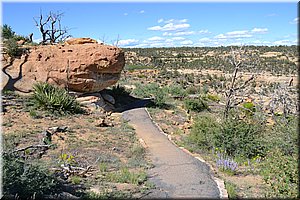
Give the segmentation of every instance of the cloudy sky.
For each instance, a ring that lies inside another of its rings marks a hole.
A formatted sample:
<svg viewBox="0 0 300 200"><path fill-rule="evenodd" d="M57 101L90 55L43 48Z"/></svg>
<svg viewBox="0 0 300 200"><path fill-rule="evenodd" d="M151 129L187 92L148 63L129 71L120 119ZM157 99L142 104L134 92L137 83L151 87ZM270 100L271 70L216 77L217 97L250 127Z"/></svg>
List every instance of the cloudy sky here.
<svg viewBox="0 0 300 200"><path fill-rule="evenodd" d="M89 37L112 45L118 41L118 46L123 47L158 47L201 46L254 45L293 45L297 44L297 28L299 19L297 15L297 2L267 2L263 3L251 2L246 3L240 2L213 2L215 3L195 2L186 3L180 2L166 3L146 2L129 2L125 3L120 2L108 3L103 2L85 3L78 3L74 2L64 3L55 2L49 3L38 3L30 2L24 3L16 2L10 3L6 1L2 3L2 24L9 24L16 33L25 36L34 32L34 40L39 41L41 36L34 22L33 18L39 16L40 12L46 15L50 11L59 11L64 13L62 20L62 24L70 28L69 33L74 37Z"/></svg>

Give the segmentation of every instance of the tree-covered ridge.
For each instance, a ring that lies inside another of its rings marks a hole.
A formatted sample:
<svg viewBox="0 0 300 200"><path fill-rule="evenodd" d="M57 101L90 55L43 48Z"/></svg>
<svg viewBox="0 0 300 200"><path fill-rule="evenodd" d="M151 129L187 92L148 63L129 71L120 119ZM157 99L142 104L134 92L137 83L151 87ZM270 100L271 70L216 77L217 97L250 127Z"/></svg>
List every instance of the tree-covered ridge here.
<svg viewBox="0 0 300 200"><path fill-rule="evenodd" d="M227 62L230 55L231 48L238 48L229 46L225 47L180 47L158 48L126 48L122 49L126 52L127 58L127 65L151 65L160 68L182 69L186 68L191 69L216 69L224 71L231 71L231 65ZM258 63L254 70L267 71L273 74L295 74L297 71L297 45L292 46L246 46L243 48L247 49L245 56ZM147 58L149 59L149 63L143 62ZM246 71L252 71L249 67Z"/></svg>

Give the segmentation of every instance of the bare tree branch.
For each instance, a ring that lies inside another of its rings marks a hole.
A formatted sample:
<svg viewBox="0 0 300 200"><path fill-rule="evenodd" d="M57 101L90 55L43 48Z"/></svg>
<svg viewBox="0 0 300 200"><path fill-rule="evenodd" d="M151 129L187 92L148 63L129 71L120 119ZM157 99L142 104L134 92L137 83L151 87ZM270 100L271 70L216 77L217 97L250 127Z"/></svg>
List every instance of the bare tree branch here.
<svg viewBox="0 0 300 200"><path fill-rule="evenodd" d="M39 15L38 19L34 18L35 24L39 29L42 35L42 39L41 44L46 44L47 40L48 41L52 44L57 43L55 42L61 41L71 36L69 35L67 35L69 29L65 28L67 27L62 28L61 23L61 17L62 19L64 13L59 13L61 12L54 13L50 11L50 12L47 17L46 20L43 20L43 16L41 12L40 17Z"/></svg>

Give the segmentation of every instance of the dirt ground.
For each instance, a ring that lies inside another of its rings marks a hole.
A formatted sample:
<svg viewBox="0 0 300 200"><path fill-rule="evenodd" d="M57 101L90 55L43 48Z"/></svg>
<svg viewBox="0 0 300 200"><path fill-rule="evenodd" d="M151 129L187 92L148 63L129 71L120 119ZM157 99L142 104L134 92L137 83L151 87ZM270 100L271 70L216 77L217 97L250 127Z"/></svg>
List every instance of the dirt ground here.
<svg viewBox="0 0 300 200"><path fill-rule="evenodd" d="M113 194L115 192L130 195L127 197L141 197L148 187L146 182L139 184L120 182L117 180L111 180L110 175L119 173L123 168L127 168L131 173L140 173L150 166L149 162L144 159L142 148L138 140L135 135L135 131L128 123L121 119L121 113L115 113L106 117L104 113L99 111L86 114L80 114L64 116L55 116L34 110L30 110L30 107L26 106L26 99L13 94L3 94L3 98L2 127L4 151L11 149L17 150L32 145L36 145L43 144L45 130L51 132L51 143L55 146L46 150L42 155L38 155L34 149L30 150L29 155L33 156L46 164L50 170L60 169L60 165L66 161L61 156L65 154L68 157L72 157L72 162L75 167L86 169L90 166L89 171L80 177L80 183L75 184L83 187L71 195L76 195L79 191L84 192L97 192L102 194L104 192ZM65 184L72 184L73 176L69 176ZM52 131L58 128L62 130L59 131Z"/></svg>

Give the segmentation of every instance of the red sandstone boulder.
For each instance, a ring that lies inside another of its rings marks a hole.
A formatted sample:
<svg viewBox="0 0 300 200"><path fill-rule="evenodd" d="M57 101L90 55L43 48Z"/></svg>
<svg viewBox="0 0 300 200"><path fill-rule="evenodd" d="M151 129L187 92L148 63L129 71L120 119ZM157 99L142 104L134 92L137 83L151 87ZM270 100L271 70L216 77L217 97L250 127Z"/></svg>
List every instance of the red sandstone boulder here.
<svg viewBox="0 0 300 200"><path fill-rule="evenodd" d="M33 84L39 81L46 82L63 87L68 88L69 90L83 93L88 92L98 92L109 86L113 85L119 80L121 72L125 64L124 54L121 49L113 46L90 43L85 44L61 45L50 45L33 47L29 49L29 53L13 60L12 65L4 62L2 66L4 74L2 77L2 88L7 89L14 89L29 93L32 89Z"/></svg>
<svg viewBox="0 0 300 200"><path fill-rule="evenodd" d="M97 44L97 41L93 39L89 38L70 38L66 40L65 43L65 44L69 45L80 44L95 43Z"/></svg>

